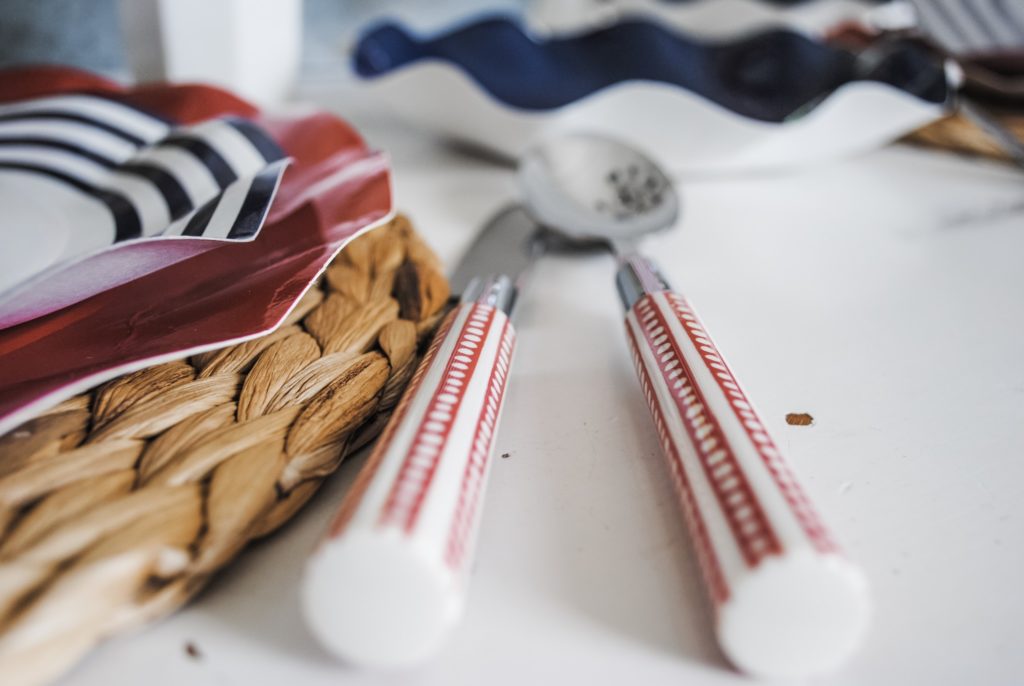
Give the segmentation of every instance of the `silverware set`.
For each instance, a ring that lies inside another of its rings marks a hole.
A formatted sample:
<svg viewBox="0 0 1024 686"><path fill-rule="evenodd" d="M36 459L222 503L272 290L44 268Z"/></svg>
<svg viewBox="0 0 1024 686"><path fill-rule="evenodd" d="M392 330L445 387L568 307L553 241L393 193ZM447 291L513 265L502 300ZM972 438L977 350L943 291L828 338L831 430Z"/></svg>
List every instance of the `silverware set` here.
<svg viewBox="0 0 1024 686"><path fill-rule="evenodd" d="M550 140L525 154L518 169L523 204L500 211L477 236L451 279L462 298L445 319L403 399L308 566L303 592L305 614L314 633L329 650L356 665L390 667L415 663L433 655L461 615L497 428L513 357L515 308L532 263L549 248L574 250L603 246L614 255L627 343L660 440L715 612L716 634L724 653L741 670L764 677L801 677L831 670L854 652L867 628L870 604L865 576L840 550L687 298L672 290L654 262L637 251L641 237L674 226L680 210L674 184L653 160L615 140L595 135L572 135Z"/></svg>

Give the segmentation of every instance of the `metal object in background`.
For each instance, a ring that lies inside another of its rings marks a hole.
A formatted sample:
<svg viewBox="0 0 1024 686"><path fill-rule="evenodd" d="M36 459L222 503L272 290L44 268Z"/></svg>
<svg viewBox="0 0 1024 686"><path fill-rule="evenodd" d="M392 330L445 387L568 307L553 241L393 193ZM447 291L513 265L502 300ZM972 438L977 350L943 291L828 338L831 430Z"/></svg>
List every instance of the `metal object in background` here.
<svg viewBox="0 0 1024 686"><path fill-rule="evenodd" d="M1024 144L1002 123L983 107L978 105L974 100L965 97L960 99L958 111L986 134L1012 161L1024 169Z"/></svg>
<svg viewBox="0 0 1024 686"><path fill-rule="evenodd" d="M975 97L975 92L1005 98L1020 97L1019 89L1024 85L1019 77L1020 67L1015 68L1016 77L991 69L987 63L991 59L999 61L1016 59L1018 65L1024 63L1024 3L1019 0L910 0L916 14L916 29L948 60L955 60L965 74L965 84L957 94L954 108L992 140L1017 165L1024 168L1024 144L994 116L987 106Z"/></svg>

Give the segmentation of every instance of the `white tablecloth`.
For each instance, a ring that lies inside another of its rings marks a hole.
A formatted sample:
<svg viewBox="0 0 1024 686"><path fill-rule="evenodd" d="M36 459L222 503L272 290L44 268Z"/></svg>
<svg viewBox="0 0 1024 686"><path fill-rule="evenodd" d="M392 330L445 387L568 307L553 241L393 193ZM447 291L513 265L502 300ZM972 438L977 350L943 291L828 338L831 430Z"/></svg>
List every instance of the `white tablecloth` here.
<svg viewBox="0 0 1024 686"><path fill-rule="evenodd" d="M1019 590L1024 551L1024 175L1011 167L894 146L848 161L782 175L684 183L682 224L646 243L676 286L690 297L840 540L869 574L877 609L863 652L825 684L1018 684L1024 671L1024 594ZM102 645L63 681L69 686L286 685L386 684L519 686L528 683L709 685L750 683L729 669L717 651L693 556L646 409L628 361L609 257L547 257L539 264L518 311L519 344L492 473L467 615L437 660L418 669L394 674L358 673L336 664L311 640L298 613L297 586L305 558L361 464L358 458L343 466L306 511L272 539L252 548L189 608L154 626ZM511 170L427 142L390 122L341 106L378 146L392 152L397 204L451 265L486 218L516 193ZM788 426L788 412L810 412L814 426Z"/></svg>

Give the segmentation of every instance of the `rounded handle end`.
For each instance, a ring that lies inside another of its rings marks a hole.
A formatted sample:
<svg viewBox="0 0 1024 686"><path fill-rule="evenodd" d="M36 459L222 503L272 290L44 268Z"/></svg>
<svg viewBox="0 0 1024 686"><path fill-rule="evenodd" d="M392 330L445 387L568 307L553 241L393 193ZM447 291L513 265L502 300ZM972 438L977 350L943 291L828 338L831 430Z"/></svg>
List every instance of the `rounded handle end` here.
<svg viewBox="0 0 1024 686"><path fill-rule="evenodd" d="M397 536L366 535L354 531L342 540L331 541L321 546L308 563L302 588L302 603L307 625L320 643L331 653L355 666L374 668L397 668L421 662L435 653L457 620L459 596L447 575Z"/></svg>
<svg viewBox="0 0 1024 686"><path fill-rule="evenodd" d="M732 662L743 671L758 676L772 678L802 678L826 673L837 667L855 652L862 641L869 621L871 604L866 580L859 568L838 554L820 555L809 552L766 558L733 589L732 596L719 607L718 638L723 650Z"/></svg>

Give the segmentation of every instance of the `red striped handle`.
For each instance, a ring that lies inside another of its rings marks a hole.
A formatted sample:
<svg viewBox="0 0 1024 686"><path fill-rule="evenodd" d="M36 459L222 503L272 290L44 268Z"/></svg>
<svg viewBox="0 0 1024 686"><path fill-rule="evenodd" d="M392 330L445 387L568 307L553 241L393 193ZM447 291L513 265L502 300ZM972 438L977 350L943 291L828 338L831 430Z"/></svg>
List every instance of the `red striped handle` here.
<svg viewBox="0 0 1024 686"><path fill-rule="evenodd" d="M682 296L667 290L646 290L628 310L626 318L627 336L641 384L655 421L716 612L720 643L733 662L747 671L768 676L794 676L825 670L854 649L867 618L866 588L860 572L840 554L837 547L741 386L688 302Z"/></svg>
<svg viewBox="0 0 1024 686"><path fill-rule="evenodd" d="M466 574L471 557L514 345L514 331L505 313L489 304L470 302L461 304L447 316L376 447L340 509L324 541L311 560L306 581L307 614L315 633L332 649L355 662L367 664L395 664L419 660L430 654L461 612Z"/></svg>

